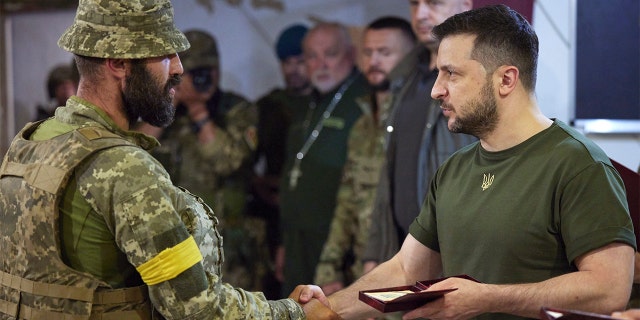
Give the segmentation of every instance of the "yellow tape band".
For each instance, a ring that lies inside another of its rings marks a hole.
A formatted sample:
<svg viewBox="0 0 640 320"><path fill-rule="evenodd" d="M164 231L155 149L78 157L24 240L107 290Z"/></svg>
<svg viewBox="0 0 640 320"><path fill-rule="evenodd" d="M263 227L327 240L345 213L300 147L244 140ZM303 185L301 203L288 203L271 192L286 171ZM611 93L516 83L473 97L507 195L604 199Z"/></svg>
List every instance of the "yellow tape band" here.
<svg viewBox="0 0 640 320"><path fill-rule="evenodd" d="M171 280L203 259L199 249L194 239L191 235L190 237L174 247L165 249L153 258L136 268L143 280L148 285L154 285L164 281Z"/></svg>

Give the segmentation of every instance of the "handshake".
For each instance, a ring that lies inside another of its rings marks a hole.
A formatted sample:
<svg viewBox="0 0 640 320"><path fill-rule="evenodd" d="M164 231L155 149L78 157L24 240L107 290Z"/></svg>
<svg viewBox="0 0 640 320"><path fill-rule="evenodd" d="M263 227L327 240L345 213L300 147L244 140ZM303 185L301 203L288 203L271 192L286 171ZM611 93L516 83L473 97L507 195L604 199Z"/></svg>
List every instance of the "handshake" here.
<svg viewBox="0 0 640 320"><path fill-rule="evenodd" d="M299 303L302 307L308 320L315 320L328 319L335 320L342 319L338 314L331 310L329 300L325 295L321 288L315 285L298 285L291 293L288 297Z"/></svg>

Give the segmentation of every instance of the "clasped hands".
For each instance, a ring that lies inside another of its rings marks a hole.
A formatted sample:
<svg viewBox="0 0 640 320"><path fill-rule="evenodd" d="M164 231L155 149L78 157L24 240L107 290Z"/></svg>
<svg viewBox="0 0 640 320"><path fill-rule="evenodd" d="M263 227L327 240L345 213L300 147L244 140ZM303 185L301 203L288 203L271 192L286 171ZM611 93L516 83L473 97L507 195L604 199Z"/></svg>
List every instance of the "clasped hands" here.
<svg viewBox="0 0 640 320"><path fill-rule="evenodd" d="M483 295L486 294L483 284L465 279L452 277L432 285L429 290L441 290L453 288L458 288L458 290L450 292L443 298L428 303L404 314L403 319L427 318L434 319L467 319L478 315L485 312L478 307L483 303ZM323 292L320 287L313 285L300 285L288 296L302 305L308 319L342 319L339 315L332 310L328 299Z"/></svg>
<svg viewBox="0 0 640 320"><path fill-rule="evenodd" d="M453 288L459 289L446 294L445 297L428 303L404 314L403 319L427 318L432 319L466 319L471 318L485 312L480 306L484 304L486 296L486 291L483 284L465 279L452 277L432 285L429 290L441 290ZM313 285L298 285L288 297L293 299L302 305L303 309L309 320L322 319L342 319L336 312L332 311L329 301L320 287Z"/></svg>
<svg viewBox="0 0 640 320"><path fill-rule="evenodd" d="M308 320L320 320L324 319L337 320L343 319L338 314L331 310L329 301L321 289L321 288L315 285L298 285L291 293L288 297L301 304Z"/></svg>

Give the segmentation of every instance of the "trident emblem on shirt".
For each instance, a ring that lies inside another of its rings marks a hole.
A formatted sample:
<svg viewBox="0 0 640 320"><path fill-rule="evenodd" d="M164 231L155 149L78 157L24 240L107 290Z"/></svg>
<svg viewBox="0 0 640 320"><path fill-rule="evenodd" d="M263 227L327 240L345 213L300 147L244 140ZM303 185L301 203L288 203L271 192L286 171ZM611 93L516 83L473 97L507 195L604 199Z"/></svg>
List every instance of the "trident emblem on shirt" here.
<svg viewBox="0 0 640 320"><path fill-rule="evenodd" d="M482 189L483 191L490 187L493 182L495 176L490 174L484 174L482 186Z"/></svg>

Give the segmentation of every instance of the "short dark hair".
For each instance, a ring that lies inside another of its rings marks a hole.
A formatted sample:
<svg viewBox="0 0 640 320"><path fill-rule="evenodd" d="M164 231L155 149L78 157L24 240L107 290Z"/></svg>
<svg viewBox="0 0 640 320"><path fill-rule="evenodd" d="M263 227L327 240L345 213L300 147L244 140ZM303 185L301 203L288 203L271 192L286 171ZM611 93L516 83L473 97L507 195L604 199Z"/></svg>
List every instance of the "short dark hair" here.
<svg viewBox="0 0 640 320"><path fill-rule="evenodd" d="M496 5L483 7L457 14L451 17L433 29L433 33L437 39L441 40L448 36L467 34L476 35L471 57L481 63L487 70L492 72L501 65L513 65L519 69L521 81L526 90L534 92L536 81L539 42L536 33L526 19L517 12L504 5Z"/></svg>
<svg viewBox="0 0 640 320"><path fill-rule="evenodd" d="M57 65L49 72L46 85L49 98L54 98L55 94L56 88L62 84L66 81L70 81L77 85L78 81L77 72L73 70L76 68L75 64L69 65L64 64L62 65Z"/></svg>
<svg viewBox="0 0 640 320"><path fill-rule="evenodd" d="M398 17L390 16L385 16L377 19L373 21L367 25L366 30L394 29L397 29L401 31L403 35L413 43L415 43L417 40L416 36L410 24L407 20Z"/></svg>
<svg viewBox="0 0 640 320"><path fill-rule="evenodd" d="M106 58L91 57L79 55L75 54L74 57L76 64L77 69L80 76L80 78L89 79L94 79L100 75L100 71L99 67L105 62Z"/></svg>

